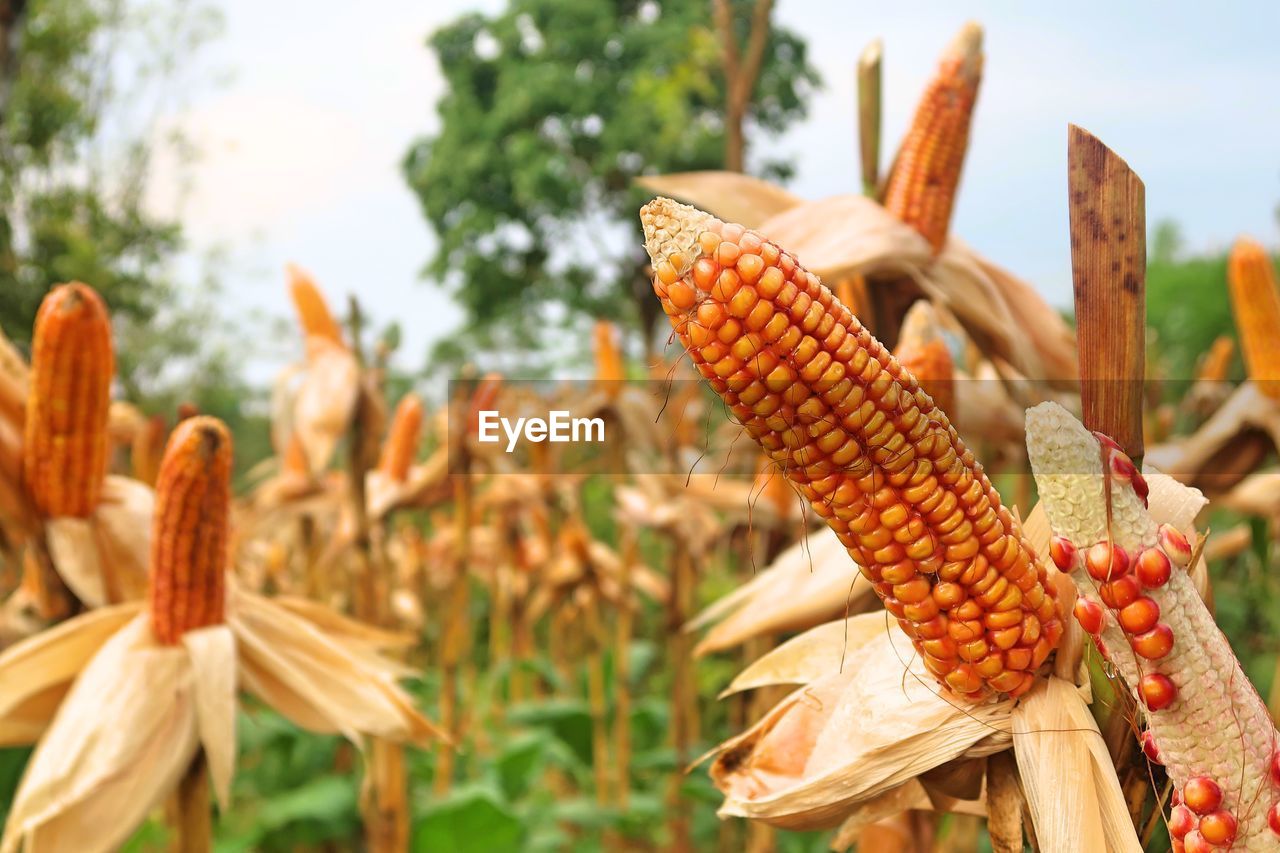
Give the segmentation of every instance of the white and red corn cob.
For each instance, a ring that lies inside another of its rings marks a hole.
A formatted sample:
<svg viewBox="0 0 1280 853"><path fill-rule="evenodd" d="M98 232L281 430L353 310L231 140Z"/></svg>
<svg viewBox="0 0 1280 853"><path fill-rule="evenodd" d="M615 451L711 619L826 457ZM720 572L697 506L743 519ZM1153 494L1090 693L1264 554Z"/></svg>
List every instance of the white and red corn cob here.
<svg viewBox="0 0 1280 853"><path fill-rule="evenodd" d="M1143 748L1165 766L1181 802L1169 819L1171 836L1186 849L1280 850L1280 825L1267 825L1280 800L1280 766L1276 755L1280 740L1266 708L1199 595L1185 568L1193 553L1183 532L1154 521L1147 510L1145 484L1129 459L1110 439L1091 433L1061 406L1046 402L1027 412L1028 452L1046 514L1055 536L1052 554L1061 569L1070 572L1081 594L1076 616L1133 691L1148 721Z"/></svg>
<svg viewBox="0 0 1280 853"><path fill-rule="evenodd" d="M694 364L747 430L837 534L916 647L930 671L956 693L974 700L993 694L1019 695L1032 685L1035 672L1056 646L1062 631L1055 598L1020 527L950 423L916 381L813 274L764 236L667 199L656 199L640 212L655 272L654 289Z"/></svg>

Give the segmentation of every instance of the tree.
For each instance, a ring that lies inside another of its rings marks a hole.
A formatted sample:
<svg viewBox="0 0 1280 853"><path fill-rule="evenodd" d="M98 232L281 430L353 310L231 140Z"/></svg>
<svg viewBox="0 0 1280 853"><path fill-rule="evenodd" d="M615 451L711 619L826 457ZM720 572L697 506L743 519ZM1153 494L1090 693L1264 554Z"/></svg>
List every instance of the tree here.
<svg viewBox="0 0 1280 853"><path fill-rule="evenodd" d="M0 0L0 327L21 346L29 341L34 315L47 289L60 282L79 279L99 289L112 312L120 386L124 397L148 410L172 414L178 402L194 402L201 410L222 417L236 434L243 462L266 454L262 419L242 403L253 398L238 370L248 333L218 316L214 277L186 284L174 275L175 260L185 247L180 221L155 214L145 202L155 148L155 119L178 105L190 56L215 33L219 19L197 0L147 6L128 0ZM185 139L171 138L171 144L185 147Z"/></svg>
<svg viewBox="0 0 1280 853"><path fill-rule="evenodd" d="M122 0L0 0L0 229L0 323L13 339L25 343L39 302L52 284L73 279L89 282L103 294L115 317L124 322L145 323L174 296L168 265L183 245L180 224L154 215L143 203L153 150L151 138L153 114L141 105L160 111L170 102L180 58L208 37L213 20L208 11L187 1L142 12Z"/></svg>
<svg viewBox="0 0 1280 853"><path fill-rule="evenodd" d="M638 320L647 328L656 315L644 270L636 213L645 196L631 185L642 174L723 167L725 163L727 84L723 51L727 42L717 36L709 0L514 0L496 17L470 13L435 33L428 41L441 66L448 90L439 102L440 132L413 144L404 163L406 176L440 245L424 272L449 290L465 310L470 346L447 340L437 350L436 359L457 359L477 347L536 349L547 326L571 327L585 315ZM818 80L799 37L775 26L760 39L758 73L749 87L736 83L749 96L741 117L760 132L777 133L804 113L806 95ZM732 0L733 31L749 32L754 0ZM786 176L786 163L753 163L765 176Z"/></svg>

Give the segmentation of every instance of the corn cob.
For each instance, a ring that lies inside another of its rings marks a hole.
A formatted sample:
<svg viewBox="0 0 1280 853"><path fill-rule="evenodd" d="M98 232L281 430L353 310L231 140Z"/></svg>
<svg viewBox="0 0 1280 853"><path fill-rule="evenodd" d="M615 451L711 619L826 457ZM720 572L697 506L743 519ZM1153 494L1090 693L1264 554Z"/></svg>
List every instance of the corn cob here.
<svg viewBox="0 0 1280 853"><path fill-rule="evenodd" d="M1242 237L1234 244L1228 260L1228 280L1233 308L1249 377L1270 398L1280 400L1280 295L1271 258L1260 244L1250 238Z"/></svg>
<svg viewBox="0 0 1280 853"><path fill-rule="evenodd" d="M225 585L230 501L230 478L233 452L231 436L221 421L208 416L196 416L180 423L170 437L157 481L151 549L150 610L154 634L161 644L177 644L185 632L224 622Z"/></svg>
<svg viewBox="0 0 1280 853"><path fill-rule="evenodd" d="M325 338L340 346L345 346L341 329L331 312L323 295L310 275L297 266L290 264L287 269L291 297L298 315L300 324L305 335Z"/></svg>
<svg viewBox="0 0 1280 853"><path fill-rule="evenodd" d="M696 366L746 429L834 530L937 677L956 693L976 700L993 692L1019 695L1031 686L1034 672L1057 645L1062 629L1053 592L1021 529L947 419L915 381L823 284L787 253L755 233L667 199L657 199L641 211L657 296Z"/></svg>
<svg viewBox="0 0 1280 853"><path fill-rule="evenodd" d="M937 254L945 243L954 201L967 148L970 126L983 66L981 26L969 22L943 54L938 71L923 95L911 125L900 147L884 193L884 208L922 234Z"/></svg>
<svg viewBox="0 0 1280 853"><path fill-rule="evenodd" d="M114 356L109 315L101 297L89 286L75 282L54 287L46 296L38 312L33 335L31 371L23 447L23 475L26 489L37 511L45 517L89 517L97 506L107 465L110 388L114 373Z"/></svg>
<svg viewBox="0 0 1280 853"><path fill-rule="evenodd" d="M1197 371L1196 379L1209 382L1222 382L1227 379L1235 346L1233 339L1225 334L1217 338L1202 358Z"/></svg>
<svg viewBox="0 0 1280 853"><path fill-rule="evenodd" d="M901 366L909 372L943 412L954 412L954 363L948 346L939 329L931 307L927 301L920 300L909 310L904 320L894 355Z"/></svg>
<svg viewBox="0 0 1280 853"><path fill-rule="evenodd" d="M625 379L624 363L616 341L616 334L613 324L603 320L597 320L593 330L595 349L596 379L605 382L617 382Z"/></svg>
<svg viewBox="0 0 1280 853"><path fill-rule="evenodd" d="M378 465L378 470L390 478L398 482L404 481L413 462L417 456L424 413L422 403L417 394L409 393L402 398L397 406Z"/></svg>
<svg viewBox="0 0 1280 853"><path fill-rule="evenodd" d="M1054 533L1050 554L1061 569L1071 573L1081 594L1075 609L1077 619L1135 693L1150 726L1143 739L1144 750L1165 766L1181 800L1170 819L1170 833L1188 849L1276 850L1280 843L1280 826L1268 828L1269 811L1280 815L1280 739L1264 706L1186 572L1193 551L1183 531L1154 522L1146 507L1146 483L1129 458L1107 437L1089 432L1062 407L1046 402L1027 412L1028 452L1046 514Z"/></svg>

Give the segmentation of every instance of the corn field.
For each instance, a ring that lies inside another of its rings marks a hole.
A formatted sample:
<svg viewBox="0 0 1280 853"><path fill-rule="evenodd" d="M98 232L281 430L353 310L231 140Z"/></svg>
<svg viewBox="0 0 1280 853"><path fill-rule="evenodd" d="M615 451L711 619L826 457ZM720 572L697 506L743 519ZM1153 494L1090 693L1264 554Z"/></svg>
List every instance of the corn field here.
<svg viewBox="0 0 1280 853"><path fill-rule="evenodd" d="M399 311L363 281L332 281L291 263L271 280L293 311L277 342L291 357L256 399L258 418L236 421L193 402L151 407L138 394L140 325L114 290L86 277L40 288L33 323L3 328L0 345L0 851L634 851L1280 851L1280 291L1273 252L1255 237L1239 235L1214 271L1166 285L1170 263L1150 255L1143 166L1066 116L1064 230L1039 239L1069 245L1074 305L1064 306L955 235L958 203L990 190L964 177L969 150L996 142L980 132L988 32L970 21L941 48L895 149L880 154L894 56L939 46L875 42L850 58L857 155L828 197L803 199L752 165L754 135L776 130L752 93L775 84L784 5L702 2L673 78L716 67L718 167L610 173L626 222L594 234L592 249L639 272L639 287L577 306L563 335L529 304L519 309L551 346L577 352L550 373L519 369L520 341L488 338L460 367L405 374L374 318ZM506 285L532 274L534 250L503 249L504 229L465 204L438 219L474 228L457 253L499 245ZM1201 347L1165 321L1191 288L1224 318ZM519 0L525 54L551 49L536 25L545 7ZM650 2L626 19L641 29L684 7ZM455 284L486 271L446 264L434 273ZM587 149L614 129L597 115ZM565 87L540 78L529 60L529 89ZM676 109L654 83L654 113Z"/></svg>

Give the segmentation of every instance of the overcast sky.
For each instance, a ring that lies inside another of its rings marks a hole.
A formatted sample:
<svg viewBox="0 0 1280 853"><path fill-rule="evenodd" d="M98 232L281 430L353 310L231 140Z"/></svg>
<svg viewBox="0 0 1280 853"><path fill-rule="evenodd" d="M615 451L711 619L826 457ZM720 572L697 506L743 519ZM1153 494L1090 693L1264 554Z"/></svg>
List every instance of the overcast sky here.
<svg viewBox="0 0 1280 853"><path fill-rule="evenodd" d="M1080 123L1125 157L1146 183L1149 225L1169 216L1181 224L1192 249L1221 246L1243 231L1275 244L1274 208L1280 197L1280 61L1276 53L1280 4L1074 2L1069 9L1043 3L852 3L833 0L777 0L774 19L805 37L825 85L811 101L810 116L778 140L759 143L758 154L794 156L800 170L791 188L810 199L856 189L852 67L864 43L879 35L885 42L885 146L891 153L942 47L968 17L986 27L986 71L954 226L958 234L988 256L1030 280L1056 305L1070 303L1070 281L1065 194L1066 123ZM436 127L435 106L443 81L423 41L432 30L470 9L498 10L503 3L453 0L315 0L307 5L221 0L226 32L207 54L211 66L232 72L229 83L199 91L182 114L169 118L196 134L205 149L184 214L189 237L198 246L227 245L233 252L226 282L231 306L287 315L283 268L290 260L309 268L334 298L354 289L379 321L399 318L405 333L403 364L418 367L428 344L454 326L460 316L442 293L418 277L433 240L399 172L399 161L412 140Z"/></svg>

